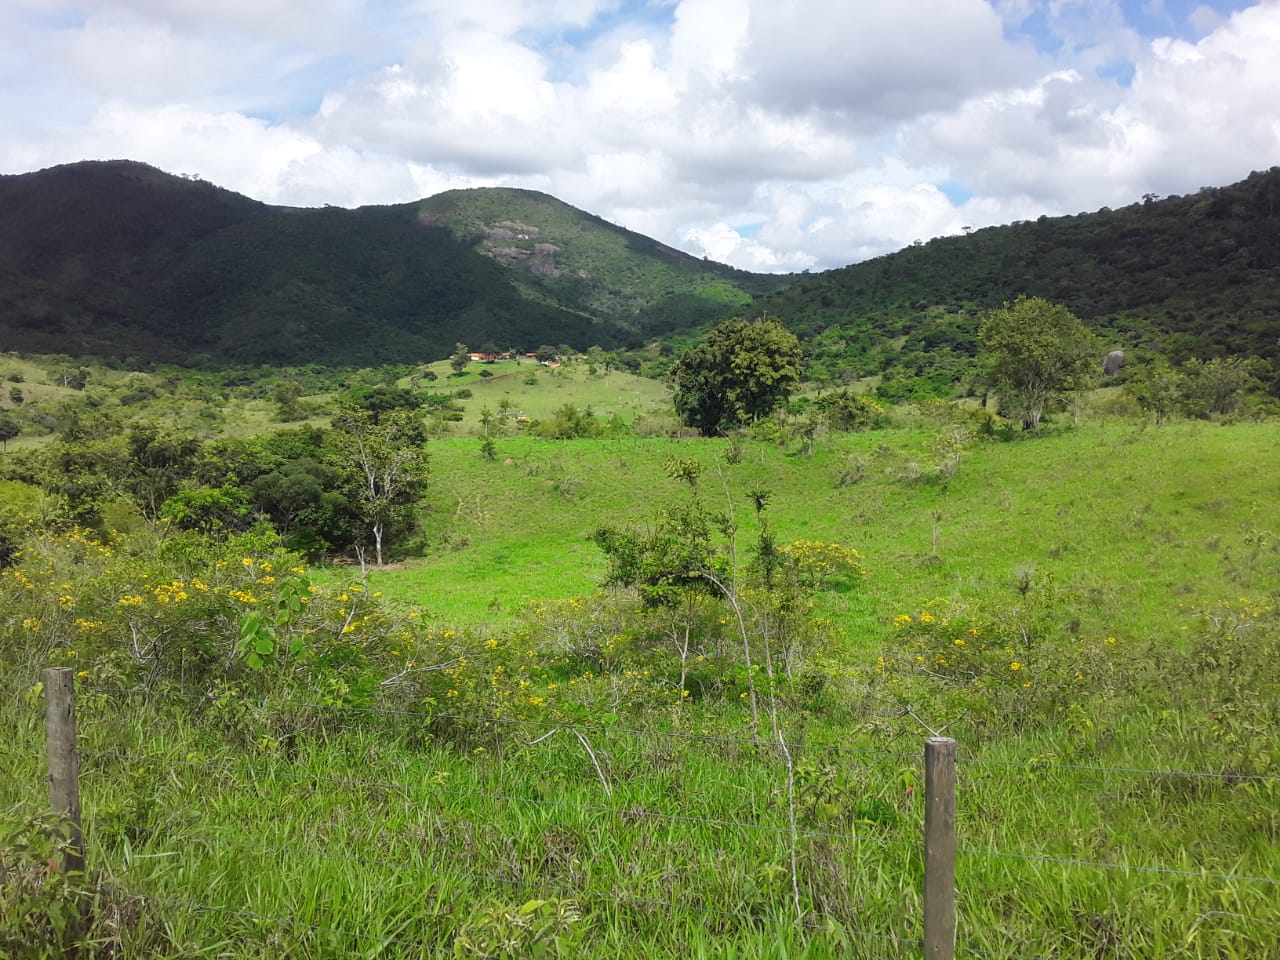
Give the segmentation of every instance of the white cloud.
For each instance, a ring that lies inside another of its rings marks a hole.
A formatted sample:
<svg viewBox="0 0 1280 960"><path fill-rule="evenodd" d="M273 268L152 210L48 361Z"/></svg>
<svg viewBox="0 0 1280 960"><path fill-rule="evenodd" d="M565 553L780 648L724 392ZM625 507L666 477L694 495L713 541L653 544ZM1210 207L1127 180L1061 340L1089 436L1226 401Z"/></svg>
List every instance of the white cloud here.
<svg viewBox="0 0 1280 960"><path fill-rule="evenodd" d="M407 201L449 187L496 184L532 187L676 246L752 269L791 270L839 265L961 228L1129 202L1149 190L1167 194L1236 179L1280 156L1273 90L1280 89L1280 3L1269 0L1226 18L1206 5L1177 23L1159 0L1147 0L1144 16L1198 42L1139 35L1116 0L904 0L891 4L811 0L253 0L16 0L0 7L0 167L11 172L88 157L133 157L176 172L191 172L266 201L301 204ZM972 197L957 207L937 184L959 183ZM1127 87L1099 75L1126 63L1134 70Z"/></svg>
<svg viewBox="0 0 1280 960"><path fill-rule="evenodd" d="M819 110L860 123L891 123L920 111L946 107L979 89L1011 80L1026 66L1021 55L1004 40L1000 18L983 0L953 0L944 4L925 0L897 0L893 4L829 2L806 0L751 0L749 16L749 38L743 59L752 92L762 103L787 110Z"/></svg>
<svg viewBox="0 0 1280 960"><path fill-rule="evenodd" d="M984 197L1030 197L1046 212L1065 213L1130 202L1146 192L1188 192L1201 186L1229 182L1280 158L1280 123L1274 111L1274 91L1280 88L1280 64L1272 55L1280 46L1280 5L1266 4L1237 14L1197 44L1164 38L1153 41L1138 57L1131 87L1123 89L1072 71L1050 74L1029 87L972 97L954 111L918 119L903 130L900 147L908 162L945 164L955 177Z"/></svg>

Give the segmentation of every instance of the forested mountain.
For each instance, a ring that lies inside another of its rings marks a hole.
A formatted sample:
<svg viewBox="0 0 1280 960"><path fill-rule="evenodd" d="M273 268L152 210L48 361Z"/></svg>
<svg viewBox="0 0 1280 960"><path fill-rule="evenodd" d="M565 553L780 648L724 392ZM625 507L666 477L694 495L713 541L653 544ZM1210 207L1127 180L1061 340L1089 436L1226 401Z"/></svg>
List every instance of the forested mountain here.
<svg viewBox="0 0 1280 960"><path fill-rule="evenodd" d="M690 256L533 191L494 188L452 191L412 203L345 210L287 208L263 204L201 181L169 175L137 162L83 162L0 179L0 349L184 362L360 365L446 356L457 342L532 349L541 343L617 347L698 327L734 314L775 316L801 336L818 379L879 374L908 391L947 389L971 367L980 313L1024 293L1064 304L1116 346L1153 348L1177 360L1235 353L1275 357L1280 330L1280 168L1185 197L1147 198L1120 209L994 227L914 245L891 255L821 274L786 277L754 275Z"/></svg>
<svg viewBox="0 0 1280 960"><path fill-rule="evenodd" d="M813 369L830 376L888 373L904 382L923 379L949 385L976 351L976 332L980 313L1025 293L1065 305L1114 346L1150 348L1177 360L1239 353L1275 358L1280 334L1280 166L1225 188L1205 188L1193 195L1160 199L1151 195L1124 208L994 227L920 243L890 255L809 277L789 289L758 301L753 312L778 316L809 344Z"/></svg>
<svg viewBox="0 0 1280 960"><path fill-rule="evenodd" d="M348 209L302 209L268 206L200 181L168 175L145 165L120 161L77 163L25 175L0 177L0 348L169 361L365 364L446 356L457 341L529 349L543 343L614 347L680 326L720 318L750 302L750 291L776 287L780 282L700 261L529 191L462 191L418 203Z"/></svg>

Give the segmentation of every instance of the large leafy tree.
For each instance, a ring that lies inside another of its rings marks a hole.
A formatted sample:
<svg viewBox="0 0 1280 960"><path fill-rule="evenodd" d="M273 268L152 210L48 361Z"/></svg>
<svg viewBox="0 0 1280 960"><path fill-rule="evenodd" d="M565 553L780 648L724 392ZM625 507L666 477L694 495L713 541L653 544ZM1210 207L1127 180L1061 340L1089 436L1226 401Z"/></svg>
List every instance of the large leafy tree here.
<svg viewBox="0 0 1280 960"><path fill-rule="evenodd" d="M414 508L427 486L427 458L423 445L427 436L422 420L416 411L392 410L380 415L357 409L346 412L333 420L342 452L341 457L354 482L350 498L372 540L377 565L382 566L384 545L389 532L412 527Z"/></svg>
<svg viewBox="0 0 1280 960"><path fill-rule="evenodd" d="M684 423L697 429L706 437L768 415L779 402L786 399L799 384L802 353L798 339L777 320L765 319L752 321L736 318L723 323L711 331L704 343L685 352L672 367L670 375L676 410Z"/></svg>
<svg viewBox="0 0 1280 960"><path fill-rule="evenodd" d="M989 312L981 322L979 340L990 383L1011 415L1020 416L1024 430L1037 430L1045 406L1056 396L1084 385L1098 366L1099 343L1090 331L1064 306L1053 304L1043 299L1021 296L1013 303Z"/></svg>
<svg viewBox="0 0 1280 960"><path fill-rule="evenodd" d="M19 436L21 432L21 426L15 417L7 412L0 411L0 450L7 449L7 442Z"/></svg>

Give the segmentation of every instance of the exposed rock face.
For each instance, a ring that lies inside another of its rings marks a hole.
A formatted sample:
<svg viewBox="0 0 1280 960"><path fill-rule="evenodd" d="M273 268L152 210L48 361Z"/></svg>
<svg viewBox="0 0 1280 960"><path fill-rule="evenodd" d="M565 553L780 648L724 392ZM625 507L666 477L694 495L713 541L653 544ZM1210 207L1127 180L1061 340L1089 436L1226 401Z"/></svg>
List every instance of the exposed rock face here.
<svg viewBox="0 0 1280 960"><path fill-rule="evenodd" d="M1104 361L1103 368L1104 375L1109 377L1115 375L1123 365L1124 361L1124 352L1121 350L1116 350L1109 353Z"/></svg>

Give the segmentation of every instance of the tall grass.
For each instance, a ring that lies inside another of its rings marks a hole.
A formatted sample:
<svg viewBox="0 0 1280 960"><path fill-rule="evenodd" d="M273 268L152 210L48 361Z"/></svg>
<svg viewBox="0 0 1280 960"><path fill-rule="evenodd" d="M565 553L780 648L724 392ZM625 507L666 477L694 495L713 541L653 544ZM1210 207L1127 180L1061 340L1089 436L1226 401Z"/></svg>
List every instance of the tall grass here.
<svg viewBox="0 0 1280 960"><path fill-rule="evenodd" d="M280 742L230 739L189 700L87 689L81 703L82 781L100 956L918 957L920 949L921 724L950 725L961 741L958 883L961 957L1280 957L1280 759L1274 750L1280 677L1263 655L1275 646L1276 626L1261 613L1279 591L1274 425L1174 424L1156 431L1121 422L1087 423L1026 440L967 442L951 475L936 472L938 424L922 423L823 441L809 457L792 446L623 438L554 442L504 436L496 463L485 460L470 437L433 443L428 557L370 575L370 587L451 627L507 636L527 602L590 592L605 571L587 536L598 526L652 513L675 495L665 464L673 455L701 462L700 497L733 513L744 558L757 530L749 493L768 489L767 519L780 539L839 540L861 551L867 579L820 593L815 614L831 619L837 637L826 687L787 693L782 722L796 760L796 838L791 837L785 770L771 747L753 742L743 705L708 700L591 722L574 733L548 724L400 712L344 712L341 730ZM940 597L994 610L1018 609L1052 583L1052 644L1086 640L1116 652L1053 712L965 719L947 685L924 678L901 705L875 676L877 658L902 649L892 621ZM38 696L4 703L0 805L14 824L44 802ZM1229 605L1238 613L1234 633L1197 615ZM793 841L803 915L796 917L790 890Z"/></svg>

